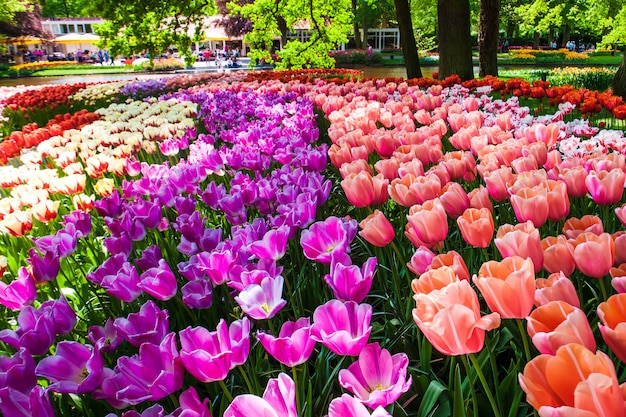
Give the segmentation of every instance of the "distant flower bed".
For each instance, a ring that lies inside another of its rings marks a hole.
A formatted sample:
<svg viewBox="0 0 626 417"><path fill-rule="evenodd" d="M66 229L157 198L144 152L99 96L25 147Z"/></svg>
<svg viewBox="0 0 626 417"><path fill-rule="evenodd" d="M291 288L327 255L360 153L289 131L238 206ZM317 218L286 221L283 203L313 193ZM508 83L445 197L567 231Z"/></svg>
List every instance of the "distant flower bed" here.
<svg viewBox="0 0 626 417"><path fill-rule="evenodd" d="M184 64L178 59L169 58L167 59L163 59L155 60L150 63L150 61L143 62L140 67L144 70L153 71L170 71L184 68Z"/></svg>
<svg viewBox="0 0 626 417"><path fill-rule="evenodd" d="M519 49L515 49L511 46L511 63L538 63L561 63L566 62L570 63L581 62L585 62L588 58L588 54L569 51L567 49L551 50Z"/></svg>
<svg viewBox="0 0 626 417"><path fill-rule="evenodd" d="M30 75L35 72L45 69L76 66L77 64L71 61L54 61L50 62L46 61L36 62L20 64L9 67L9 75L21 77Z"/></svg>

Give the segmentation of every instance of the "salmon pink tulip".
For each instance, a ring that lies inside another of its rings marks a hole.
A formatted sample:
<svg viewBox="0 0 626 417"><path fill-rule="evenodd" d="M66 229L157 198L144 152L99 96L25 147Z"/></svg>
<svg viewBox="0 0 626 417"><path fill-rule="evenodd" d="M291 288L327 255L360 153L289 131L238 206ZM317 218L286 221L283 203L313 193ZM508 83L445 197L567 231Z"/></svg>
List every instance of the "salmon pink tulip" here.
<svg viewBox="0 0 626 417"><path fill-rule="evenodd" d="M450 182L443 187L439 196L439 198L449 216L454 219L458 218L470 205L469 197L460 184L455 182Z"/></svg>
<svg viewBox="0 0 626 417"><path fill-rule="evenodd" d="M441 193L442 188L442 184L440 179L435 175L425 175L423 176L419 176L415 178L411 185L411 189L414 193L417 200L417 204L422 204L435 198Z"/></svg>
<svg viewBox="0 0 626 417"><path fill-rule="evenodd" d="M574 239L583 232L590 232L599 235L605 232L602 221L598 216L592 215L585 215L579 219L574 217L567 219L563 227L563 234L569 239Z"/></svg>
<svg viewBox="0 0 626 417"><path fill-rule="evenodd" d="M525 187L520 189L510 196L510 201L519 222L522 223L530 220L536 228L544 224L547 219L549 210L547 192L545 185L539 185L532 187Z"/></svg>
<svg viewBox="0 0 626 417"><path fill-rule="evenodd" d="M610 171L603 171L597 172L593 170L588 174L585 180L585 183L594 202L600 205L609 205L618 203L621 199L624 192L624 186L626 179L626 174L621 168L615 168Z"/></svg>
<svg viewBox="0 0 626 417"><path fill-rule="evenodd" d="M411 174L408 174L402 178L397 178L392 180L389 186L389 196L398 204L405 207L410 207L418 203L418 197L415 190L412 186L415 180L415 176Z"/></svg>
<svg viewBox="0 0 626 417"><path fill-rule="evenodd" d="M567 187L565 183L561 181L547 180L545 184L547 190L548 210L548 219L554 221L558 221L565 217L569 214L570 206L569 197L567 193Z"/></svg>
<svg viewBox="0 0 626 417"><path fill-rule="evenodd" d="M453 356L478 352L483 348L485 331L491 330L500 326L500 317L496 312L485 316L480 316L480 306L477 295L470 285L468 281L458 281L450 284L439 290L434 290L427 294L421 293L413 295L417 306L412 312L414 321L433 346L444 355Z"/></svg>
<svg viewBox="0 0 626 417"><path fill-rule="evenodd" d="M561 272L567 276L571 275L575 268L575 263L573 258L567 247L567 239L563 234L558 236L549 236L541 240L544 257L544 263L543 268L550 273L556 273Z"/></svg>
<svg viewBox="0 0 626 417"><path fill-rule="evenodd" d="M574 198L582 197L589 191L586 184L587 170L582 166L575 166L570 168L559 169L558 174L558 179L566 183L568 195Z"/></svg>
<svg viewBox="0 0 626 417"><path fill-rule="evenodd" d="M626 411L623 392L618 382L614 365L606 354L600 351L595 353L587 348L579 344L571 343L559 348L555 355L539 355L526 364L523 373L519 375L520 386L527 395L527 402L538 410L541 417L574 416L586 417L601 416L620 416L625 415Z"/></svg>
<svg viewBox="0 0 626 417"><path fill-rule="evenodd" d="M412 280L411 287L415 294L423 293L427 294L435 290L438 290L454 282L458 282L459 278L455 273L455 272L451 267L443 266L436 269L431 269L421 274L419 278Z"/></svg>
<svg viewBox="0 0 626 417"><path fill-rule="evenodd" d="M543 266L543 252L538 229L535 228L530 220L525 223L521 223L514 226L507 224L500 226L494 240L495 244L503 258L514 256L519 256L523 258L531 258L533 261L535 273L539 272Z"/></svg>
<svg viewBox="0 0 626 417"><path fill-rule="evenodd" d="M534 297L535 305L538 307L546 304L552 301L563 301L575 307L580 308L580 302L574 286L571 280L561 272L552 274L547 278L537 278L535 281L536 288Z"/></svg>
<svg viewBox="0 0 626 417"><path fill-rule="evenodd" d="M485 208L479 209L469 208L463 212L463 215L457 218L457 224L466 243L476 247L485 248L489 246L493 237L495 227L491 212Z"/></svg>
<svg viewBox="0 0 626 417"><path fill-rule="evenodd" d="M581 344L592 350L596 350L596 343L590 325L584 312L580 309L570 305L563 301L552 301L533 310L527 318L528 326L528 332L532 339L532 342L540 353L554 355L559 347L571 343L576 343Z"/></svg>
<svg viewBox="0 0 626 417"><path fill-rule="evenodd" d="M493 212L493 207L489 195L488 189L481 185L468 193L468 196L470 200L470 207L478 209L485 208L492 212Z"/></svg>
<svg viewBox="0 0 626 417"><path fill-rule="evenodd" d="M614 266L617 266L626 263L626 231L622 230L612 234L612 238L614 243L615 250L614 255Z"/></svg>
<svg viewBox="0 0 626 417"><path fill-rule="evenodd" d="M624 204L619 207L615 208L615 213L622 224L622 225L626 226L626 204Z"/></svg>
<svg viewBox="0 0 626 417"><path fill-rule="evenodd" d="M352 174L357 175L362 172L370 175L370 178L373 174L373 170L369 164L367 160L361 159L357 160L343 163L339 169L341 175L343 179L345 179Z"/></svg>
<svg viewBox="0 0 626 417"><path fill-rule="evenodd" d="M601 278L608 274L614 262L614 257L615 249L613 240L611 235L607 233L603 233L599 235L589 232L584 232L576 237L576 239L569 239L567 243L570 252L575 262L577 268L585 275L595 278Z"/></svg>
<svg viewBox="0 0 626 417"><path fill-rule="evenodd" d="M437 255L433 258L429 267L427 268L428 270L435 269L445 266L452 268L457 276L461 280L470 280L470 275L467 266L462 256L457 252L452 250L446 253L441 253Z"/></svg>
<svg viewBox="0 0 626 417"><path fill-rule="evenodd" d="M601 323L598 325L603 338L609 347L618 358L626 363L626 294L622 293L613 295L606 301L599 304L597 308L597 313Z"/></svg>
<svg viewBox="0 0 626 417"><path fill-rule="evenodd" d="M480 291L491 310L498 313L503 318L524 318L529 314L534 305L535 279L534 268L532 262L529 258L523 259L517 256L513 256L500 261L489 261L482 264L477 275L474 276L473 281Z"/></svg>
<svg viewBox="0 0 626 417"><path fill-rule="evenodd" d="M622 264L615 268L616 267L611 268L610 273L612 279L611 282L612 287L619 293L626 293L626 264Z"/></svg>
<svg viewBox="0 0 626 417"><path fill-rule="evenodd" d="M448 233L447 215L443 206L438 198L420 205L413 205L409 211L407 229L410 229L425 246L430 247L434 247L445 239Z"/></svg>
<svg viewBox="0 0 626 417"><path fill-rule="evenodd" d="M350 174L341 181L341 186L343 189L349 202L356 207L366 207L372 205L374 198L374 186L372 176L369 172L361 171L357 174L353 173Z"/></svg>
<svg viewBox="0 0 626 417"><path fill-rule="evenodd" d="M338 378L341 386L352 393L364 404L374 409L392 404L405 392L411 387L412 377L407 377L407 372L409 361L408 356L404 353L399 353L392 356L386 349L382 349L378 343L373 343L365 346L361 352L357 361L352 363L347 369L340 370Z"/></svg>
<svg viewBox="0 0 626 417"><path fill-rule="evenodd" d="M362 229L358 234L368 242L374 246L383 247L393 240L395 233L394 227L380 210L376 209L373 214L371 214L359 223L359 227Z"/></svg>
<svg viewBox="0 0 626 417"><path fill-rule="evenodd" d="M490 196L496 201L502 201L509 198L508 185L513 179L513 173L510 167L501 167L501 168L484 175L484 180Z"/></svg>
<svg viewBox="0 0 626 417"><path fill-rule="evenodd" d="M374 166L377 172L383 175L387 180L391 181L398 178L398 173L400 162L395 158L388 159L382 159L376 162Z"/></svg>

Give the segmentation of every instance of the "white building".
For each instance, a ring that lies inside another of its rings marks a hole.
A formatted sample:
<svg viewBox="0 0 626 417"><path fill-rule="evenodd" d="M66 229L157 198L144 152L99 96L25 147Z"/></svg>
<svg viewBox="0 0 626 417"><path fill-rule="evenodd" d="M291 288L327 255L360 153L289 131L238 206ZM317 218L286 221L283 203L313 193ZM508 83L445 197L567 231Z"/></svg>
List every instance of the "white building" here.
<svg viewBox="0 0 626 417"><path fill-rule="evenodd" d="M71 33L85 34L86 33L95 34L94 27L95 24L100 24L104 22L104 20L100 18L50 18L46 19L42 19L41 22L43 29L52 33L55 37Z"/></svg>

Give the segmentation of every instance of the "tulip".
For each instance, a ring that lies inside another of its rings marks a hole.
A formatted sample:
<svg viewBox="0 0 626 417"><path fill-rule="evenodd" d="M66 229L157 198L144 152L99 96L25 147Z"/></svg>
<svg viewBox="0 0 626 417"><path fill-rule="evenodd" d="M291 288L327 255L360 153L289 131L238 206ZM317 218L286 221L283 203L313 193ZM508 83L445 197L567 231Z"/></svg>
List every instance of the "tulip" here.
<svg viewBox="0 0 626 417"><path fill-rule="evenodd" d="M222 250L216 250L209 252L202 252L197 255L198 264L197 266L199 270L207 274L215 286L228 282L230 278L229 273L235 263L235 256L230 249L224 249Z"/></svg>
<svg viewBox="0 0 626 417"><path fill-rule="evenodd" d="M25 267L20 267L18 270L18 277L10 283L8 285L1 281L0 282L0 303L6 307L13 310L20 310L35 301L37 294L35 283L32 276Z"/></svg>
<svg viewBox="0 0 626 417"><path fill-rule="evenodd" d="M575 263L573 258L567 247L567 239L562 235L557 236L548 236L541 241L544 257L544 261L543 268L550 273L556 273L561 272L567 276L571 275L575 268Z"/></svg>
<svg viewBox="0 0 626 417"><path fill-rule="evenodd" d="M615 208L615 213L622 224L622 225L626 226L626 204L624 204L619 207Z"/></svg>
<svg viewBox="0 0 626 417"><path fill-rule="evenodd" d="M277 261L283 257L286 252L289 235L289 228L285 226L278 227L280 228L270 230L264 234L262 239L252 242L247 249L259 259L267 259Z"/></svg>
<svg viewBox="0 0 626 417"><path fill-rule="evenodd" d="M470 275L467 266L462 256L458 252L454 251L449 251L449 252L436 255L432 260L430 266L427 268L428 270L435 269L445 266L451 267L454 271L459 280L470 280Z"/></svg>
<svg viewBox="0 0 626 417"><path fill-rule="evenodd" d="M369 410L364 406L362 402L357 399L346 394L343 394L340 398L336 398L331 401L329 408L328 417L342 417L346 416L357 417L392 417L384 408L379 406L370 414Z"/></svg>
<svg viewBox="0 0 626 417"><path fill-rule="evenodd" d="M404 353L399 353L392 356L386 349L382 349L378 343L374 343L366 345L361 352L357 361L352 363L347 369L339 370L339 382L342 387L352 393L364 404L375 410L379 406L384 407L395 402L399 397L411 387L412 377L407 377L407 370L409 362L408 356Z"/></svg>
<svg viewBox="0 0 626 417"><path fill-rule="evenodd" d="M568 195L573 198L583 197L589 191L586 184L587 170L582 166L575 166L570 168L560 169L558 175L558 179L566 183Z"/></svg>
<svg viewBox="0 0 626 417"><path fill-rule="evenodd" d="M267 319L271 318L287 304L286 300L282 299L282 295L284 279L281 275L274 277L264 277L260 284L253 284L248 286L235 297L235 300L244 312L246 314L252 318L258 320Z"/></svg>
<svg viewBox="0 0 626 417"><path fill-rule="evenodd" d="M295 384L291 378L282 372L277 378L270 379L264 392L262 398L251 394L237 395L224 412L224 417L255 417L259 416L268 417L297 417L296 394L296 388Z"/></svg>
<svg viewBox="0 0 626 417"><path fill-rule="evenodd" d="M358 355L366 344L371 330L370 322L372 314L372 307L368 303L360 304L350 301L344 303L338 300L331 300L315 309L313 317L313 324L311 327L311 336L315 341L320 342L330 350L338 355L349 356L354 356Z"/></svg>
<svg viewBox="0 0 626 417"><path fill-rule="evenodd" d="M598 236L590 232L584 232L574 239L569 239L567 243L568 248L576 264L576 267L585 275L596 278L601 278L608 274L614 262L614 256L615 250L614 243L610 234L604 233Z"/></svg>
<svg viewBox="0 0 626 417"><path fill-rule="evenodd" d="M482 248L488 247L492 240L495 226L491 212L485 208L479 209L469 208L464 211L462 216L457 218L457 223L465 241L470 245Z"/></svg>
<svg viewBox="0 0 626 417"><path fill-rule="evenodd" d="M152 301L150 300L142 305L138 313L130 313L127 318L121 317L115 319L113 326L123 340L126 340L134 346L139 347L144 343L160 344L163 339L170 331L168 318L169 314L167 310L162 310Z"/></svg>
<svg viewBox="0 0 626 417"><path fill-rule="evenodd" d="M427 294L435 290L438 290L454 282L458 282L459 278L451 267L446 266L442 266L436 269L430 269L420 275L419 279L414 279L411 284L411 288L415 294L423 293Z"/></svg>
<svg viewBox="0 0 626 417"><path fill-rule="evenodd" d="M401 206L408 207L418 204L419 200L416 190L412 185L415 181L415 176L411 174L408 174L402 178L393 179L389 185L388 193L391 198L392 199Z"/></svg>
<svg viewBox="0 0 626 417"><path fill-rule="evenodd" d="M543 253L539 233L530 220L525 223L521 223L514 226L507 224L499 227L494 242L502 257L519 256L523 258L531 258L533 261L535 273L539 272L543 266Z"/></svg>
<svg viewBox="0 0 626 417"><path fill-rule="evenodd" d="M611 283L612 287L619 293L626 293L626 264L621 264L616 268L614 267L609 271L612 278Z"/></svg>
<svg viewBox="0 0 626 417"><path fill-rule="evenodd" d="M435 175L416 176L409 187L413 192L416 198L416 204L422 204L435 198L442 192L442 181Z"/></svg>
<svg viewBox="0 0 626 417"><path fill-rule="evenodd" d="M99 386L103 376L103 372L104 362L98 345L92 347L84 345L78 342L68 341L62 341L57 344L55 354L47 357L43 359L39 362L35 371L37 375L45 378L53 382L47 387L52 391L61 393L82 394L92 391Z"/></svg>
<svg viewBox="0 0 626 417"><path fill-rule="evenodd" d="M349 202L356 207L366 207L372 205L374 198L374 188L372 176L369 172L362 171L357 174L353 173L350 174L341 181L341 186L343 189Z"/></svg>
<svg viewBox="0 0 626 417"><path fill-rule="evenodd" d="M598 216L592 215L585 215L579 219L577 218L568 218L563 227L563 232L568 239L574 239L583 232L590 232L600 236L604 231L602 220Z"/></svg>
<svg viewBox="0 0 626 417"><path fill-rule="evenodd" d="M536 228L544 224L547 219L549 210L547 192L545 185L538 185L540 186L522 188L510 196L510 201L517 218L520 223L530 220Z"/></svg>
<svg viewBox="0 0 626 417"><path fill-rule="evenodd" d="M540 353L554 355L559 347L571 343L579 343L591 350L595 350L596 346L595 340L588 321L583 311L562 301L552 301L537 308L527 317L528 327L528 332L532 339L532 342Z"/></svg>
<svg viewBox="0 0 626 417"><path fill-rule="evenodd" d="M598 325L603 338L609 347L618 358L626 363L626 309L625 311L626 294L615 294L608 298L608 300L599 304L597 308L597 313L601 323Z"/></svg>
<svg viewBox="0 0 626 417"><path fill-rule="evenodd" d="M424 170L422 162L418 159L413 159L413 160L406 162L401 163L397 171L397 175L401 178L405 177L407 174L411 174L416 178L424 176Z"/></svg>
<svg viewBox="0 0 626 417"><path fill-rule="evenodd" d="M455 182L450 182L443 187L439 196L439 198L449 216L454 219L458 218L470 205L469 197L460 184Z"/></svg>
<svg viewBox="0 0 626 417"><path fill-rule="evenodd" d="M362 229L358 234L368 242L374 246L383 247L393 240L395 233L393 226L380 210L376 209L373 214L371 214L359 223L359 227Z"/></svg>
<svg viewBox="0 0 626 417"><path fill-rule="evenodd" d="M124 340L120 333L115 328L113 319L109 318L103 326L94 325L89 327L87 338L94 344L98 344L100 347L100 351L109 354L115 351L115 350ZM163 336L158 341L162 340Z"/></svg>
<svg viewBox="0 0 626 417"><path fill-rule="evenodd" d="M382 159L376 162L374 166L377 172L383 175L385 179L389 181L393 181L394 179L398 178L398 173L400 162L395 158L388 159Z"/></svg>
<svg viewBox="0 0 626 417"><path fill-rule="evenodd" d="M468 196L470 200L470 207L478 209L485 208L492 212L493 212L493 208L492 204L490 200L489 193L488 189L481 185L468 193Z"/></svg>
<svg viewBox="0 0 626 417"><path fill-rule="evenodd" d="M448 285L439 290L434 290L427 294L421 293L413 295L417 306L412 312L414 321L433 346L444 355L453 356L477 352L482 349L484 342L484 332L498 327L500 323L500 317L496 312L481 317L478 298L468 281L459 281Z"/></svg>
<svg viewBox="0 0 626 417"><path fill-rule="evenodd" d="M508 186L507 184L513 180L513 174L510 167L503 167L489 173L488 175L484 175L484 180L490 196L496 201L502 201L509 198Z"/></svg>
<svg viewBox="0 0 626 417"><path fill-rule="evenodd" d="M191 387L180 394L179 399L180 407L171 415L182 417L212 417L209 408L210 401L208 397L201 401L195 388Z"/></svg>
<svg viewBox="0 0 626 417"><path fill-rule="evenodd" d="M250 323L245 316L243 319L234 321L229 328L224 319L221 319L215 332L210 332L203 327L187 328L179 332L181 347L180 355L183 365L195 378L204 383L223 380L231 369L246 362L249 351L250 343L249 337Z"/></svg>
<svg viewBox="0 0 626 417"><path fill-rule="evenodd" d="M614 252L614 266L618 266L626 262L626 231L621 230L611 235L612 239L613 239L615 251Z"/></svg>
<svg viewBox="0 0 626 417"><path fill-rule="evenodd" d="M49 417L54 417L55 413L46 389L36 384L30 392L21 392L11 388L0 389L0 411L3 416L10 417L26 416Z"/></svg>
<svg viewBox="0 0 626 417"><path fill-rule="evenodd" d="M431 250L424 246L419 246L415 252L407 266L415 275L420 275L426 271L429 267L435 255Z"/></svg>
<svg viewBox="0 0 626 417"><path fill-rule="evenodd" d="M428 247L433 247L437 245L445 239L448 233L447 215L443 206L437 198L420 205L412 206L407 217L408 220L407 229L414 233L418 239Z"/></svg>
<svg viewBox="0 0 626 417"><path fill-rule="evenodd" d="M597 172L593 170L588 174L585 180L585 183L592 197L593 201L600 205L608 205L615 204L621 200L624 190L624 184L626 180L626 174L621 168L615 168L608 172L604 171Z"/></svg>
<svg viewBox="0 0 626 417"><path fill-rule="evenodd" d="M352 174L358 174L362 172L369 174L370 178L372 177L373 171L367 160L362 159L358 159L350 162L343 163L339 169L341 176L345 179Z"/></svg>
<svg viewBox="0 0 626 417"><path fill-rule="evenodd" d="M174 275L165 259L159 259L157 267L150 268L141 274L139 280L138 287L148 294L161 301L165 301L170 299L176 295L177 287L176 277Z"/></svg>
<svg viewBox="0 0 626 417"><path fill-rule="evenodd" d="M377 262L375 257L370 257L361 268L355 265L344 265L340 263L332 263L330 273L324 277L324 281L331 287L336 298L342 301L354 301L358 303L362 302L369 293L376 267Z"/></svg>
<svg viewBox="0 0 626 417"><path fill-rule="evenodd" d="M478 275L473 277L473 282L481 292L491 310L498 313L503 318L524 318L529 314L534 304L535 283L534 268L532 262L529 258L523 259L517 256L506 258L502 262L490 261L483 263L479 270Z"/></svg>
<svg viewBox="0 0 626 417"><path fill-rule="evenodd" d="M185 305L192 309L206 309L211 307L213 299L212 298L212 289L211 281L202 279L187 282L181 289L182 299ZM232 284L235 281L231 281Z"/></svg>
<svg viewBox="0 0 626 417"><path fill-rule="evenodd" d="M620 416L626 413L623 396L620 389L613 363L605 353L598 351L594 355L593 351L579 344L572 343L560 347L554 356L550 355L539 355L526 364L523 374L519 375L520 386L527 393L527 402L533 406L543 416Z"/></svg>
<svg viewBox="0 0 626 417"><path fill-rule="evenodd" d="M357 221L346 221L336 217L332 216L323 221L317 222L301 233L300 243L307 258L325 264L330 264L333 259L338 261L348 257L349 250L349 246L356 232Z"/></svg>
<svg viewBox="0 0 626 417"><path fill-rule="evenodd" d="M575 307L580 308L580 302L574 286L571 280L561 272L557 273L553 273L547 278L537 278L535 281L536 288L534 297L535 305L539 307L553 301L563 301Z"/></svg>
<svg viewBox="0 0 626 417"><path fill-rule="evenodd" d="M281 327L278 337L262 332L257 333L257 338L266 350L278 361L290 367L300 365L308 360L315 346L315 342L310 335L310 319L303 317L294 322L290 321L285 322Z"/></svg>
<svg viewBox="0 0 626 417"><path fill-rule="evenodd" d="M569 198L567 192L567 187L564 182L560 181L547 180L545 183L547 188L548 214L547 219L554 221L559 221L563 218L568 215L570 208Z"/></svg>

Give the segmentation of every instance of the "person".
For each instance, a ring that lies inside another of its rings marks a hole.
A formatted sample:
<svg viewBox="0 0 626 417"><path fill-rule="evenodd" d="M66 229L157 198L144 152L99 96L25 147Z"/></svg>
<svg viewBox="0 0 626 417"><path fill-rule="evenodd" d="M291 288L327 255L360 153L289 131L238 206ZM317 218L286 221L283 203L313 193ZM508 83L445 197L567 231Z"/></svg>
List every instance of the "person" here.
<svg viewBox="0 0 626 417"><path fill-rule="evenodd" d="M502 50L503 53L507 53L509 49L509 43L508 39L505 39L505 40Z"/></svg>
<svg viewBox="0 0 626 417"><path fill-rule="evenodd" d="M101 64L99 65L103 65L104 57L103 51L100 48L97 53L99 63Z"/></svg>
<svg viewBox="0 0 626 417"><path fill-rule="evenodd" d="M368 43L367 50L367 55L370 56L372 55L373 51L372 46L369 44Z"/></svg>

